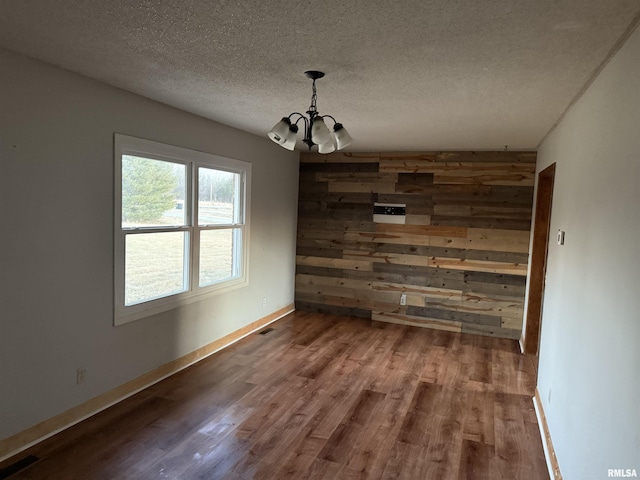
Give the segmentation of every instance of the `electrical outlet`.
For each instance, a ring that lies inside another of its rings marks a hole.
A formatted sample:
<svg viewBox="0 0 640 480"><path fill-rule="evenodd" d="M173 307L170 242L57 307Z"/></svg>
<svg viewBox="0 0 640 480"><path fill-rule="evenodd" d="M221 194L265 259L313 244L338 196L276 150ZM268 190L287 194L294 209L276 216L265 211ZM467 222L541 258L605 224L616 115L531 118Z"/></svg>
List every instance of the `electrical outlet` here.
<svg viewBox="0 0 640 480"><path fill-rule="evenodd" d="M85 383L86 379L87 372L86 368L78 368L77 371L76 382L77 384L81 384Z"/></svg>
<svg viewBox="0 0 640 480"><path fill-rule="evenodd" d="M406 294L402 293L404 294L401 294L400 301L400 305L406 305Z"/></svg>
<svg viewBox="0 0 640 480"><path fill-rule="evenodd" d="M267 305L267 297L265 296L263 297L262 298L262 307L266 307Z"/></svg>

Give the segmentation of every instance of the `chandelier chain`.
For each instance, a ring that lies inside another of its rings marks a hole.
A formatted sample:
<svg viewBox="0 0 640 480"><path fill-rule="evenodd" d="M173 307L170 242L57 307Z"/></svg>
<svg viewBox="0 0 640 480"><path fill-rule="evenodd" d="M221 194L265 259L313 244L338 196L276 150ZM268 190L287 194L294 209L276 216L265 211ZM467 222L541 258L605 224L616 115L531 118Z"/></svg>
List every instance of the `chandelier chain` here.
<svg viewBox="0 0 640 480"><path fill-rule="evenodd" d="M317 114L317 99L316 86L315 79L313 79L312 85L312 89L311 104L309 108L308 112L312 120Z"/></svg>

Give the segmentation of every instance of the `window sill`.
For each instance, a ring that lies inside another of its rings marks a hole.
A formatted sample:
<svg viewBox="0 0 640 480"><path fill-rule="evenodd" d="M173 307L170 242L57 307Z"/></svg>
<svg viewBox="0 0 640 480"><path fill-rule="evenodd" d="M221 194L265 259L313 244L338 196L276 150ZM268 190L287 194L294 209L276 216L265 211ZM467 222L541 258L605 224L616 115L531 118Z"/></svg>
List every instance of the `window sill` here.
<svg viewBox="0 0 640 480"><path fill-rule="evenodd" d="M197 293L189 292L180 293L172 296L159 299L115 310L114 315L114 326L120 326L137 320L180 308L194 303L247 286L249 283L247 278L241 278L236 280L230 281Z"/></svg>

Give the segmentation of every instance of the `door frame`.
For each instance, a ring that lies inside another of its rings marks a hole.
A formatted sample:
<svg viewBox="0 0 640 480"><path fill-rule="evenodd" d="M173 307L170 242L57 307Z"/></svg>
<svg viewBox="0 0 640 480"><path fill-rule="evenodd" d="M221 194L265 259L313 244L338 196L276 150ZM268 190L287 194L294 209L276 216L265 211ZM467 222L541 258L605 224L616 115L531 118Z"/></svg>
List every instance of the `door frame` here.
<svg viewBox="0 0 640 480"><path fill-rule="evenodd" d="M542 308L546 276L547 260L550 231L550 225L556 164L552 163L538 174L538 181L533 228L531 255L531 266L527 299L526 323L522 341L524 354L537 355L539 350L540 337L542 318Z"/></svg>

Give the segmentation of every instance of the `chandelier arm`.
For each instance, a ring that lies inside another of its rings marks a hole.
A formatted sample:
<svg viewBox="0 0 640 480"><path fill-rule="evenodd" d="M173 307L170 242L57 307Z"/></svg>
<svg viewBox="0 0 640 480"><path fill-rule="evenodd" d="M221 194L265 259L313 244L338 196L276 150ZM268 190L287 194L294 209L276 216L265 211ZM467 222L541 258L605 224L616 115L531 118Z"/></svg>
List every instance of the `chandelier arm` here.
<svg viewBox="0 0 640 480"><path fill-rule="evenodd" d="M297 124L301 118L304 118L306 121L306 118L304 114L298 112L294 112L290 114L289 113L288 118L291 120L294 115L298 115L300 117L293 123Z"/></svg>
<svg viewBox="0 0 640 480"><path fill-rule="evenodd" d="M334 124L339 123L332 115L317 115L323 119L327 117L333 120Z"/></svg>
<svg viewBox="0 0 640 480"><path fill-rule="evenodd" d="M300 117L304 120L304 135L303 139L308 139L306 138L310 137L310 120L309 120L305 117L304 116Z"/></svg>
<svg viewBox="0 0 640 480"><path fill-rule="evenodd" d="M294 112L289 115L290 120L294 115L298 115L298 117L293 124L297 126L301 119L304 124L304 131L303 142L307 144L310 149L313 144L310 139L310 129L312 121L300 112Z"/></svg>
<svg viewBox="0 0 640 480"><path fill-rule="evenodd" d="M295 122L292 123L296 125L301 121L299 120L303 120L304 124L305 138L308 127L309 121L306 116L300 113L296 112L295 112L289 115L289 119L290 118L294 115L298 114L297 115L299 116Z"/></svg>
<svg viewBox="0 0 640 480"><path fill-rule="evenodd" d="M303 142L304 143L308 146L309 150L311 149L314 144L311 140L311 133L312 119L308 119L304 116L305 124L305 129L304 133Z"/></svg>

